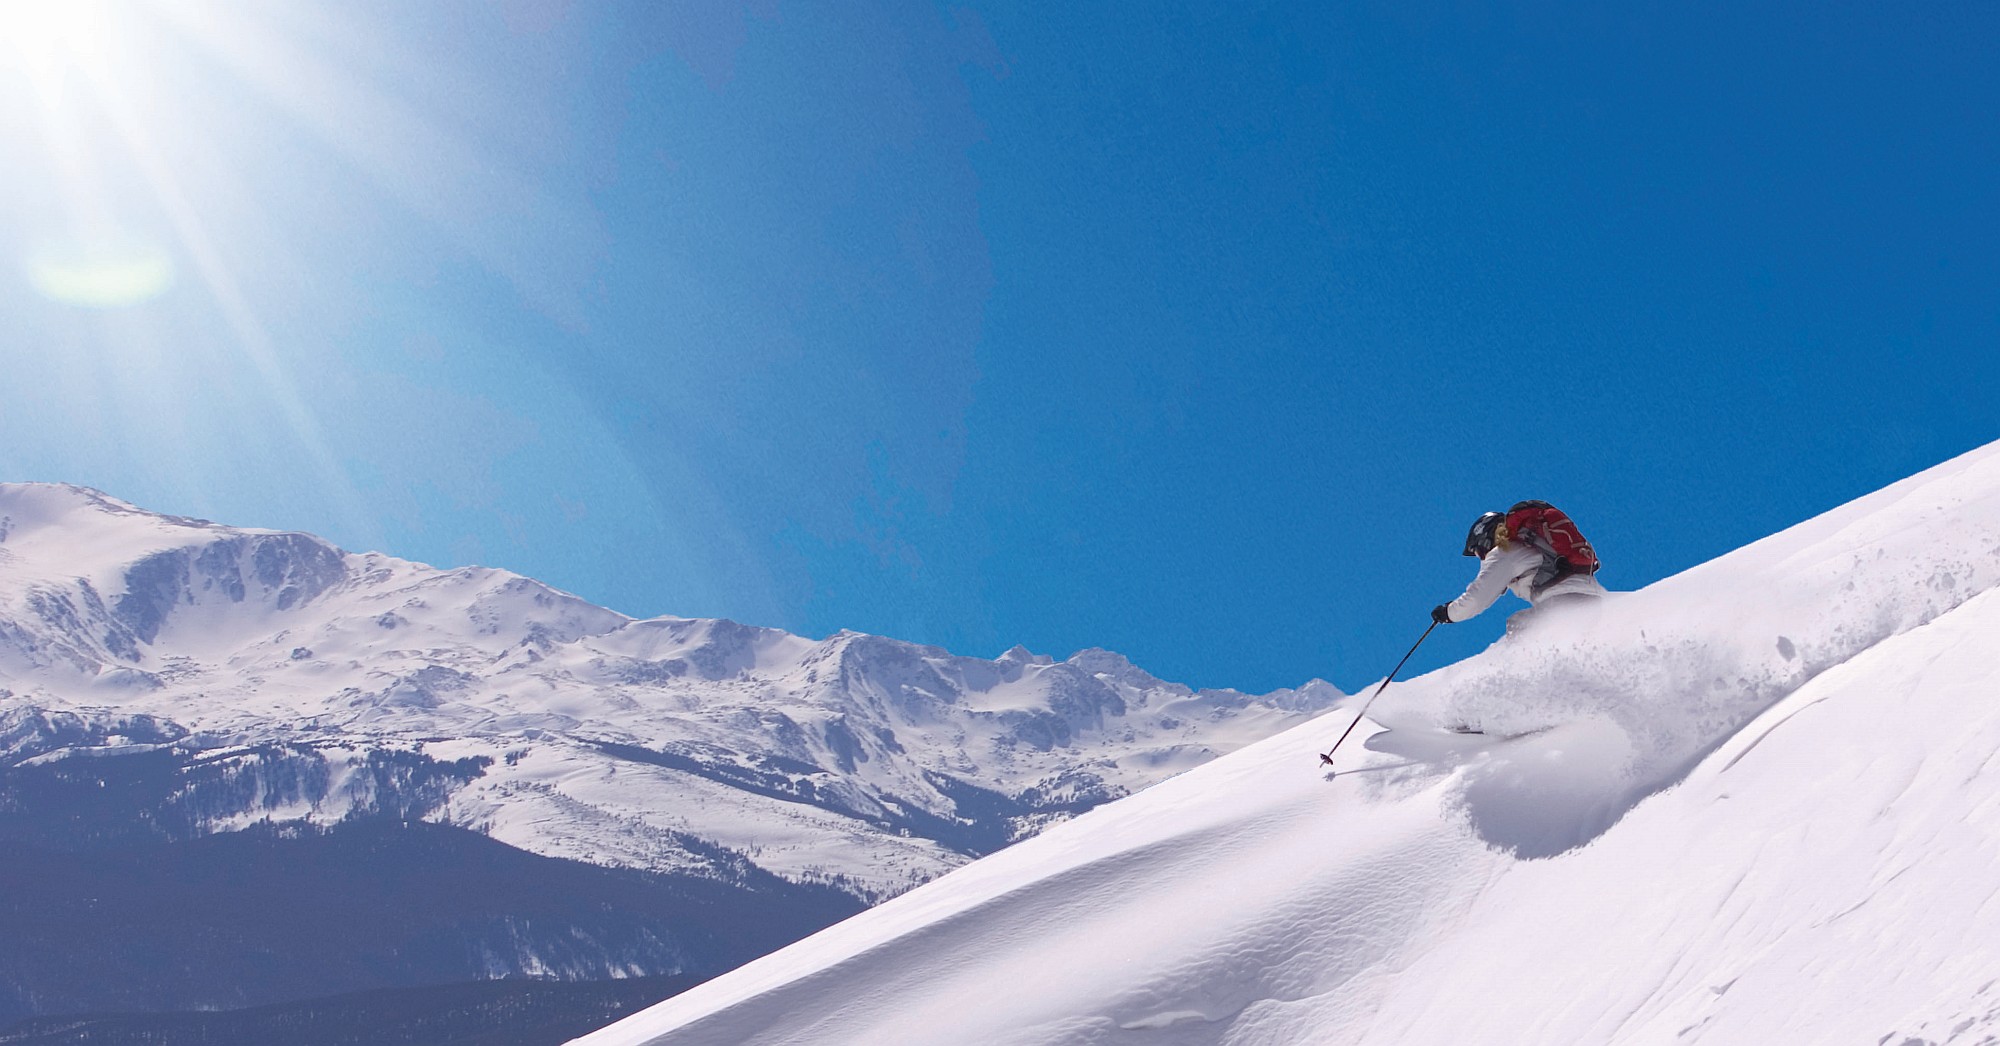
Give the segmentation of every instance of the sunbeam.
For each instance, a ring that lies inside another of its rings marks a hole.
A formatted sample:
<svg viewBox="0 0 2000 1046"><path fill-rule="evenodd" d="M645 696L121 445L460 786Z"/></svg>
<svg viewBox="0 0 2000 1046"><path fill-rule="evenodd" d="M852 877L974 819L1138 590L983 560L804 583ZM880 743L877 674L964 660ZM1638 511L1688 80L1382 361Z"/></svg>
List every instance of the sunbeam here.
<svg viewBox="0 0 2000 1046"><path fill-rule="evenodd" d="M40 192L54 205L15 218L34 230L18 260L21 277L37 295L59 306L104 312L139 310L175 290L179 267L186 264L226 330L236 358L216 360L223 368L246 371L253 400L275 409L291 440L304 450L317 483L351 527L367 533L369 515L264 323L214 235L201 202L229 198L213 184L191 193L186 178L208 170L186 166L186 155L217 151L223 142L189 150L206 130L214 98L176 96L173 68L193 50L175 20L160 17L167 4L131 3L113 8L91 0L51 3L0 1L0 54L16 73L12 81L31 102L32 118L42 149L25 165ZM65 369L75 380L65 397L112 397L94 412L101 418L161 418L163 432L183 431L177 419L209 415L248 427L255 412L219 400L161 403L171 395L221 397L234 380L217 381L198 344L175 345L185 337L172 312L134 312L129 319L97 326L85 337L70 340L71 352L94 344L97 359L73 359ZM168 452L155 467L196 473L187 455ZM267 435L242 430L236 441L269 442ZM161 134L175 135L176 153L160 148ZM163 226L170 242L135 230ZM99 439L116 439L115 429L87 428ZM186 374L163 381L170 368ZM151 373L152 381L126 380Z"/></svg>
<svg viewBox="0 0 2000 1046"><path fill-rule="evenodd" d="M300 26L244 17L240 10L191 1L160 8L184 37L201 48L265 100L275 104L393 198L441 230L543 312L571 327L582 323L578 290L607 239L593 215L568 205L540 186L532 173L464 131L432 117L405 92L371 81L336 59L337 50L319 39L300 39ZM347 36L340 27L315 21L313 31L337 39Z"/></svg>
<svg viewBox="0 0 2000 1046"><path fill-rule="evenodd" d="M168 491L147 496L185 511L221 514L248 489L299 507L293 520L365 547L382 547L392 529L420 529L430 506L496 503L488 473L553 454L529 434L555 401L546 387L466 455L496 454L496 462L458 469L408 447L464 447L466 431L522 371L544 365L520 350L519 331L494 331L446 302L497 292L551 330L582 332L609 237L578 180L554 173L571 158L561 109L538 106L529 76L473 65L465 54L408 45L410 24L440 18L439 31L457 33L456 14L291 0L249 6L193 0L0 0L0 307L17 319L0 352L14 386L38 391L9 405L0 473L24 474L52 456L69 462L53 477L131 490L135 478ZM511 372L488 372L435 351L409 359L399 351L414 340L518 357ZM609 430L592 429L596 458L631 456ZM487 558L453 547L452 558Z"/></svg>

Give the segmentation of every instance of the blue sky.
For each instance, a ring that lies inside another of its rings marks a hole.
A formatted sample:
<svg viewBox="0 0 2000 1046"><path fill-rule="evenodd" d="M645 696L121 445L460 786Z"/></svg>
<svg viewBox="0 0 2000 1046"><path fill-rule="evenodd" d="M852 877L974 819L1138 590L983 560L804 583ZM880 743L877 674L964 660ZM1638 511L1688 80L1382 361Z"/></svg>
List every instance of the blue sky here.
<svg viewBox="0 0 2000 1046"><path fill-rule="evenodd" d="M1350 690L1381 676L1472 572L1456 550L1478 511L1537 496L1570 509L1600 549L1609 586L1635 589L2000 435L2000 8L1970 1L1907 5L966 4L289 2L242 6L137 1L12 7L0 55L0 230L10 247L0 477L82 482L158 510L300 530L430 563L506 566L630 614L721 615L818 636L846 626L990 656L1016 643L1056 656L1107 646L1169 680L1261 690L1322 676ZM1418 668L1470 654L1498 634L1498 613L1434 637Z"/></svg>

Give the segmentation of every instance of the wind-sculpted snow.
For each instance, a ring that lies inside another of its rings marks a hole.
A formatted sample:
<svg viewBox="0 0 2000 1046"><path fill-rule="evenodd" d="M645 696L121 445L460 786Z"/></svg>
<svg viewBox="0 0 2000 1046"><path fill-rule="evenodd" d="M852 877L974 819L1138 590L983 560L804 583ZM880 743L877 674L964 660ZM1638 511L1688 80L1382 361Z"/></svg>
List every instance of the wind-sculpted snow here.
<svg viewBox="0 0 2000 1046"><path fill-rule="evenodd" d="M1391 728L1364 727L1330 776L1313 764L1352 713L1343 710L1095 810L591 1036L577 1046L949 1041L1012 1044L1658 1043L1982 1041L2000 1032L2000 879L2000 646L2000 445L1977 451L1687 573L1563 618L1544 618L1471 660L1391 688L1372 711ZM1462 737L1438 728L1463 719L1521 738Z"/></svg>
<svg viewBox="0 0 2000 1046"><path fill-rule="evenodd" d="M0 484L0 714L33 706L41 716L166 723L186 759L217 751L408 751L423 743L436 758L479 764L417 815L476 829L536 853L663 872L727 875L720 849L795 883L834 883L864 901L891 895L1053 823L1306 719L1342 697L1322 682L1260 698L1229 691L1195 691L1153 678L1113 653L1089 650L1063 662L1017 650L992 661L848 631L818 641L726 620L632 619L520 576L487 568L439 570L374 554L348 554L310 535L241 529L149 512L81 487ZM259 818L329 824L358 809L282 784L291 800L213 809L211 828L231 831ZM72 756L116 747L102 739L62 749Z"/></svg>
<svg viewBox="0 0 2000 1046"><path fill-rule="evenodd" d="M1565 758L1558 768L1511 760L1507 770L1468 772L1462 797L1483 837L1527 856L1543 856L1590 840L1642 797L1673 781L1717 744L1805 682L1888 638L1926 623L2000 583L2000 456L1986 453L1967 456L1647 589L1578 608L1560 606L1484 654L1390 691L1377 706L1379 721L1401 725L1471 723L1503 736L1558 726L1561 732L1529 747L1562 742ZM1562 804L1573 817L1546 817L1551 804Z"/></svg>

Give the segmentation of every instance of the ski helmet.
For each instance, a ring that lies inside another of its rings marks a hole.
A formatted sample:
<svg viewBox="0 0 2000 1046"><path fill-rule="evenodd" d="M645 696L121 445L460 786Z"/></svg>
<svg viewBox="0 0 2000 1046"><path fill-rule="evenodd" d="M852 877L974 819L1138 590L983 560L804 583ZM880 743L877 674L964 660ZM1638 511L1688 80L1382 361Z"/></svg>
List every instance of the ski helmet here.
<svg viewBox="0 0 2000 1046"><path fill-rule="evenodd" d="M1471 557L1482 557L1495 546L1495 531L1504 518L1502 513L1489 511L1482 514L1474 523L1469 531L1464 548L1463 555Z"/></svg>

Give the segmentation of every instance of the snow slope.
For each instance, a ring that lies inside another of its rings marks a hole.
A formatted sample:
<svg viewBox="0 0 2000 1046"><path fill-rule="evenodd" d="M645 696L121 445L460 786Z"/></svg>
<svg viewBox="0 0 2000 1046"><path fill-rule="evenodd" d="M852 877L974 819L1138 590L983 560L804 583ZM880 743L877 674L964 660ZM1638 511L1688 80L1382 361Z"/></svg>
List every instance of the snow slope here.
<svg viewBox="0 0 2000 1046"><path fill-rule="evenodd" d="M1049 824L1308 719L1343 696L1319 681L1261 697L1164 683L1114 653L1091 649L1060 663L1018 648L992 661L848 631L818 641L723 620L630 618L502 570L439 570L377 554L349 554L309 535L239 528L151 513L93 490L53 484L0 485L0 763L127 754L168 746L233 781L231 806L202 805L194 831L228 831L266 820L330 823L382 808L473 829L537 854L647 870L734 877L743 861L794 883L828 883L870 902L894 894ZM382 752L481 767L472 774L432 774L420 795L382 794Z"/></svg>
<svg viewBox="0 0 2000 1046"><path fill-rule="evenodd" d="M1382 722L1326 776L1315 755L1347 722L1338 712L1098 809L590 1036L579 1045L727 1043L1799 1043L1980 1042L2000 1035L2000 579L2000 443L1978 450L1694 570L1565 618L1546 619L1474 658L1393 688L1375 705ZM1474 717L1496 732L1553 727L1513 742L1442 738L1427 723Z"/></svg>

